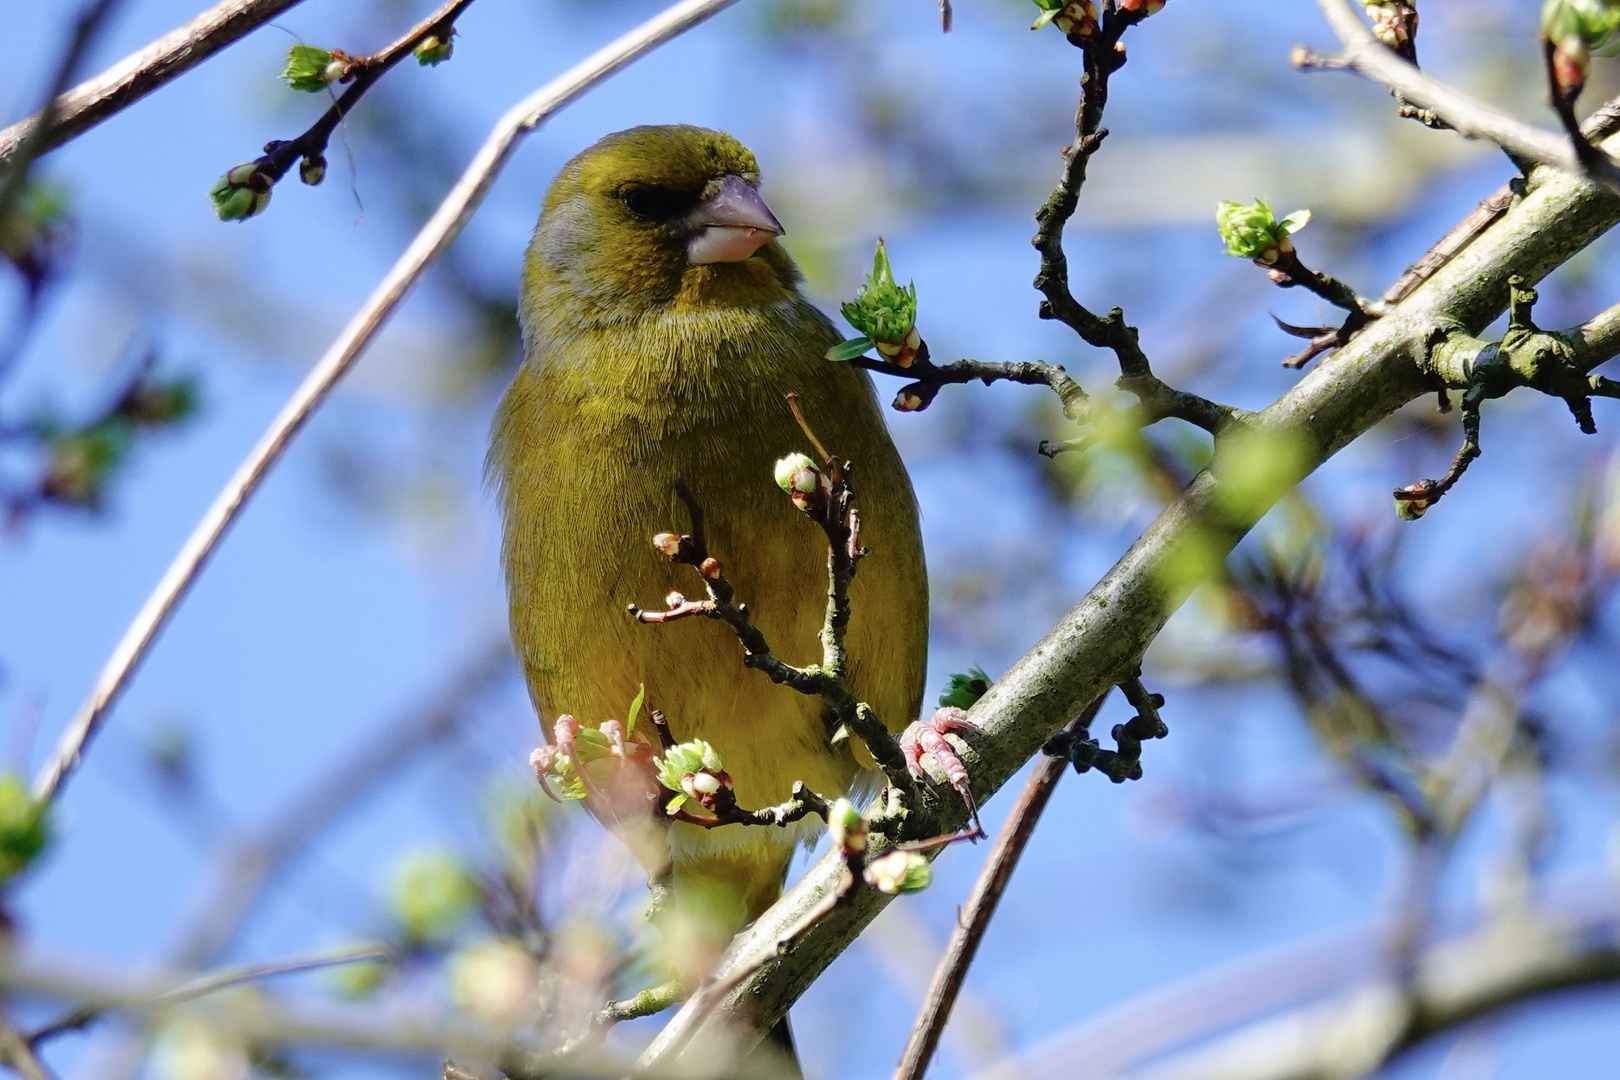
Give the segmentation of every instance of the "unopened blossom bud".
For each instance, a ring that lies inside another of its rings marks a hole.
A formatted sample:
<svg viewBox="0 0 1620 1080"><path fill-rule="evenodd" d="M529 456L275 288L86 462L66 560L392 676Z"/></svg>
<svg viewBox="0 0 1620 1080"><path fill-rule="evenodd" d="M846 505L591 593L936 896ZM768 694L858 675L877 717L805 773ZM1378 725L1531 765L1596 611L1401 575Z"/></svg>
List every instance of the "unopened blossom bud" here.
<svg viewBox="0 0 1620 1080"><path fill-rule="evenodd" d="M867 826L860 813L848 799L840 798L833 803L828 812L828 831L834 848L849 854L860 854L866 851L868 844Z"/></svg>
<svg viewBox="0 0 1620 1080"><path fill-rule="evenodd" d="M816 489L814 475L817 471L813 461L804 453L794 453L777 460L774 469L774 477L778 485L784 492L791 493L798 491L807 493Z"/></svg>
<svg viewBox="0 0 1620 1080"><path fill-rule="evenodd" d="M258 168L257 163L246 163L233 168L224 175L210 192L217 216L223 221L245 220L262 212L271 199L271 179Z"/></svg>
<svg viewBox="0 0 1620 1080"><path fill-rule="evenodd" d="M905 851L893 851L869 863L862 874L868 885L880 892L890 895L920 891L931 883L931 865L926 857L917 852Z"/></svg>
<svg viewBox="0 0 1620 1080"><path fill-rule="evenodd" d="M299 166L299 175L302 182L309 186L317 186L323 181L326 173L327 164L325 158L317 153L311 153L302 159Z"/></svg>
<svg viewBox="0 0 1620 1080"><path fill-rule="evenodd" d="M712 557L704 559L698 568L701 575L708 580L717 580L722 574L722 568L720 563Z"/></svg>
<svg viewBox="0 0 1620 1080"><path fill-rule="evenodd" d="M666 607L673 608L678 607L686 603L687 599L684 594L677 590L667 593L665 600Z"/></svg>
<svg viewBox="0 0 1620 1080"><path fill-rule="evenodd" d="M437 34L429 35L420 42L412 52L421 66L435 66L451 57L453 50L452 38L455 31L452 29L445 32L442 36Z"/></svg>
<svg viewBox="0 0 1620 1080"><path fill-rule="evenodd" d="M892 405L896 410L904 412L914 412L922 409L924 402L922 396L915 391L903 389L896 396Z"/></svg>
<svg viewBox="0 0 1620 1080"><path fill-rule="evenodd" d="M680 555L682 546L681 541L683 537L672 532L661 532L654 535L652 539L653 546L670 559L675 559Z"/></svg>
<svg viewBox="0 0 1620 1080"><path fill-rule="evenodd" d="M1121 11L1135 12L1140 11L1149 16L1158 13L1165 6L1165 0L1118 0L1118 6Z"/></svg>

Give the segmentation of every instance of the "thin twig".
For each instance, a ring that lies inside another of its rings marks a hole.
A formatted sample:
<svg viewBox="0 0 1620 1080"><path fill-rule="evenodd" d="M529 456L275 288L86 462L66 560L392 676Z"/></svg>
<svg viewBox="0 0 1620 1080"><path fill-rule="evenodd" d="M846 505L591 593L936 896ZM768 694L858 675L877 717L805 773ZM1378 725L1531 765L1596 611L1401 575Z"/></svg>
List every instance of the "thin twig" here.
<svg viewBox="0 0 1620 1080"><path fill-rule="evenodd" d="M896 1080L921 1080L933 1056L971 964L1013 872L1069 761L1060 756L1044 755L1037 762L992 849L936 970L923 1005L894 1076ZM1106 699L1106 693L1089 705L1065 730L1072 735L1087 731Z"/></svg>
<svg viewBox="0 0 1620 1080"><path fill-rule="evenodd" d="M12 1069L24 1080L54 1080L54 1076L41 1061L31 1040L22 1035L8 1020L0 1017L0 1062Z"/></svg>
<svg viewBox="0 0 1620 1080"><path fill-rule="evenodd" d="M683 0L624 35L524 99L501 118L460 179L377 288L289 400L200 521L120 641L33 787L36 797L51 800L78 765L86 746L103 724L110 709L238 515L290 443L425 272L461 232L521 140L561 108L636 59L738 1L734 0Z"/></svg>
<svg viewBox="0 0 1620 1080"><path fill-rule="evenodd" d="M1487 139L1518 159L1532 161L1579 175L1588 176L1613 191L1620 192L1620 165L1606 152L1599 150L1584 162L1566 136L1517 121L1428 76L1375 39L1350 0L1317 0L1319 7L1342 44L1343 52L1337 57L1324 57L1302 47L1294 52L1294 65L1304 70L1348 69L1386 85L1403 99L1432 112L1463 135Z"/></svg>
<svg viewBox="0 0 1620 1080"><path fill-rule="evenodd" d="M52 98L54 117L47 125L44 109L0 131L0 166L9 165L35 133L43 131L34 154L43 154L60 146L131 105L302 1L300 0L225 0L92 78Z"/></svg>
<svg viewBox="0 0 1620 1080"><path fill-rule="evenodd" d="M59 112L58 99L74 77L86 53L118 4L119 0L91 0L74 23L74 30L56 68L42 107L37 115L41 122L37 128L25 132L13 155L0 156L0 214L5 213L25 184L33 160L42 152L45 134Z"/></svg>
<svg viewBox="0 0 1620 1080"><path fill-rule="evenodd" d="M331 135L367 92L384 74L407 56L425 39L431 36L447 39L453 31L455 21L474 0L448 0L444 4L387 47L369 56L355 58L349 61L347 88L305 132L293 139L273 141L267 145L265 154L254 162L257 170L273 184L279 181L293 165L302 159L314 158L323 160Z"/></svg>

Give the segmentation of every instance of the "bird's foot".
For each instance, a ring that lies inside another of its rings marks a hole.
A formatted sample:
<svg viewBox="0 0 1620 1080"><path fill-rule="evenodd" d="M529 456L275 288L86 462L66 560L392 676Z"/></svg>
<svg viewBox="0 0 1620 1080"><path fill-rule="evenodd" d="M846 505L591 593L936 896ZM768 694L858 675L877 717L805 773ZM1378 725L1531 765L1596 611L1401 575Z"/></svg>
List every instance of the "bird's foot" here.
<svg viewBox="0 0 1620 1080"><path fill-rule="evenodd" d="M950 785L963 799L971 815L972 827L953 839L967 838L976 839L984 836L967 768L946 736L956 732L982 733L976 726L967 721L965 710L952 706L940 707L929 719L912 722L901 734L898 741L905 758L907 770L914 779L926 782L927 772L923 764L924 757L932 758Z"/></svg>

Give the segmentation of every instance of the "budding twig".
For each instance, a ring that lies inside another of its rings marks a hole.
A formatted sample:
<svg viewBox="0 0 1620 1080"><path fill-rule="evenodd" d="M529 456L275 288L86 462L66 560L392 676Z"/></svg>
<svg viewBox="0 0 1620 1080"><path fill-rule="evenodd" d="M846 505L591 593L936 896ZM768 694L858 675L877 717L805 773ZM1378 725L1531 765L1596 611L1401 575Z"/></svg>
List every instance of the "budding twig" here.
<svg viewBox="0 0 1620 1080"><path fill-rule="evenodd" d="M558 110L641 56L733 4L738 0L681 0L594 53L516 104L499 120L464 173L394 266L288 401L199 522L127 630L34 785L35 796L50 800L79 764L85 747L103 724L110 709L236 518L300 429L346 373L414 285L462 231L520 141Z"/></svg>

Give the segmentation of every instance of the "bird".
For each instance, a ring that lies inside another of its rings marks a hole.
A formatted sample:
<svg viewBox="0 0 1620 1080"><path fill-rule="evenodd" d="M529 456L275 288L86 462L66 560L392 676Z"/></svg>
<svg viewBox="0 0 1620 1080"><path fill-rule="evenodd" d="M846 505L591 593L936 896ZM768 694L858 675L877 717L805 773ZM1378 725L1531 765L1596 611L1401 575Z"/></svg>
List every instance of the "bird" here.
<svg viewBox="0 0 1620 1080"><path fill-rule="evenodd" d="M625 609L698 584L694 570L661 557L649 540L663 530L684 531L686 511L672 484L680 478L704 509L708 546L779 658L796 665L818 662L828 586L826 535L785 497L772 476L776 459L812 448L786 401L796 393L807 422L831 454L851 463L867 555L851 587L847 682L896 733L919 715L926 664L928 589L916 498L866 371L825 358L843 336L802 291L803 275L779 240L785 230L761 196L755 156L730 134L693 126L638 126L606 136L571 159L551 183L523 263L519 304L525 358L496 411L487 466L503 519L502 557L514 651L548 741L564 715L586 727L623 719L638 693L662 713L673 740L703 739L719 753L740 807L754 809L783 802L797 780L825 797L875 790L879 780L859 739L831 740L821 704L744 667L742 647L727 625L700 617L651 627L629 618ZM821 824L810 818L785 828L664 822L630 842L650 876L664 881L670 906L696 922L703 963L780 896L791 855ZM617 816L586 799L599 818ZM702 963L680 976L691 986Z"/></svg>

